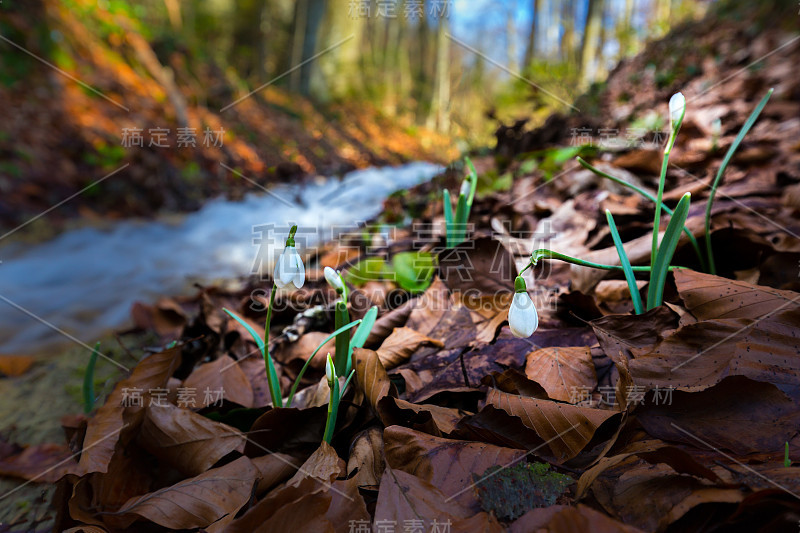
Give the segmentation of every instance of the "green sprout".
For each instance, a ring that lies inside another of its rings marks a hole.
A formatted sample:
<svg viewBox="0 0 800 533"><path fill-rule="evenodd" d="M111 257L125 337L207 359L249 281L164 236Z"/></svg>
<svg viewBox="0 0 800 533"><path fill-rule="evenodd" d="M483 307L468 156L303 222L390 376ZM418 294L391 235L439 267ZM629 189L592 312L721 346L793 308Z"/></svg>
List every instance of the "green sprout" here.
<svg viewBox="0 0 800 533"><path fill-rule="evenodd" d="M791 467L792 463L792 462L789 457L789 446L788 442L789 441L785 442L784 465L785 468Z"/></svg>
<svg viewBox="0 0 800 533"><path fill-rule="evenodd" d="M460 244L466 239L467 225L477 186L477 173L471 160L468 157L464 159L469 169L469 173L462 183L456 207L455 218L453 215L450 194L447 188L443 190L444 214L447 232L446 239L446 245L448 249L452 248Z"/></svg>

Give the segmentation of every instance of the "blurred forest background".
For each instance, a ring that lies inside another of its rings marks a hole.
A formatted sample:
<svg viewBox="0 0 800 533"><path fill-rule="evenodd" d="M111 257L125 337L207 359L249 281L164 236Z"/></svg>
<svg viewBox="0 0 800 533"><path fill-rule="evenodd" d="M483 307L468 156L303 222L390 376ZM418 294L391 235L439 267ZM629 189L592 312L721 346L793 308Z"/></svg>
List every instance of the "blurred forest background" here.
<svg viewBox="0 0 800 533"><path fill-rule="evenodd" d="M208 198L221 194L235 197L251 186L240 177L262 184L313 174L336 174L361 167L421 160L447 164L466 151L492 146L498 123L524 118L533 126L555 111L567 111L580 94L592 95L613 66L684 21L700 18L713 3L694 0L479 0L210 0L202 2L174 0L4 0L0 6L0 185L0 225L12 227L84 188L90 189L49 218L49 224L27 228L46 233L55 223L75 216L113 218L197 209ZM192 128L199 136L193 149L174 146L177 128ZM99 191L91 184L124 166L127 179L111 180ZM125 131L138 128L145 136L141 147L125 146ZM168 129L172 146L153 144L152 128ZM679 73L651 67L661 84L669 86ZM224 142L212 145L201 143L204 131L221 132Z"/></svg>

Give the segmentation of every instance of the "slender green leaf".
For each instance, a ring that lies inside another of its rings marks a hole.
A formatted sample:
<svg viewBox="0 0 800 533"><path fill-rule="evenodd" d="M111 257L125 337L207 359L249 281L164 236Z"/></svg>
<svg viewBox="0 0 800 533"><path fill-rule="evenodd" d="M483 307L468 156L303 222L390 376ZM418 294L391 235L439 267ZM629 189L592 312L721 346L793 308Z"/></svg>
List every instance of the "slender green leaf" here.
<svg viewBox="0 0 800 533"><path fill-rule="evenodd" d="M99 354L100 342L98 341L93 349L84 377L83 388L84 410L85 414L89 414L94 408L96 395L94 388L95 370L96 362Z"/></svg>
<svg viewBox="0 0 800 533"><path fill-rule="evenodd" d="M746 121L725 156L713 182L707 203L705 215L705 240L709 272L716 275L715 265L710 236L710 221L712 208L717 188L726 169L735 152L745 136L754 124L773 93L774 89L770 89L757 106Z"/></svg>
<svg viewBox="0 0 800 533"><path fill-rule="evenodd" d="M689 210L691 197L690 193L686 193L679 202L669 223L654 263L652 267L647 300L647 310L654 309L662 304L664 287L670 262L680 239L681 229L685 222Z"/></svg>
<svg viewBox="0 0 800 533"><path fill-rule="evenodd" d="M276 407L282 407L282 400L280 390L280 386L275 367L265 342L248 323L233 312L226 308L223 308L224 311L241 325L248 331L260 350L265 363L266 370L268 381L268 385L273 403Z"/></svg>
<svg viewBox="0 0 800 533"><path fill-rule="evenodd" d="M608 179L620 185L628 188L634 191L643 197L655 203L658 199L647 191L633 184L627 182L619 178L609 174L595 167L580 157L575 159L585 168L591 171L602 178ZM705 257L701 250L698 242L689 229L684 224L683 232L687 235L700 263L701 269L708 272L708 267L706 263ZM661 207L669 216L673 215L674 211L662 202Z"/></svg>
<svg viewBox="0 0 800 533"><path fill-rule="evenodd" d="M606 215L613 240L616 247L630 292L634 308L636 314L643 314L643 308L635 277L628 257L625 251L611 212L606 209Z"/></svg>
<svg viewBox="0 0 800 533"><path fill-rule="evenodd" d="M340 394L338 378L333 380L333 387L330 393L330 395L326 425L324 432L323 440L329 444L331 443L332 437L334 432L340 400Z"/></svg>
<svg viewBox="0 0 800 533"><path fill-rule="evenodd" d="M453 215L450 194L448 189L443 189L443 197L444 215L446 226L446 244L447 248L452 248L453 232L454 228L453 223Z"/></svg>
<svg viewBox="0 0 800 533"><path fill-rule="evenodd" d="M417 251L410 251L397 253L392 257L391 264L395 274L395 280L402 288L412 293L421 292L428 288L432 280L436 265L435 259L434 255L429 252Z"/></svg>
<svg viewBox="0 0 800 533"><path fill-rule="evenodd" d="M471 184L470 193L467 202L467 207L471 209L476 191L478 182L477 172L474 165L469 157L465 157L465 161L469 169L469 177Z"/></svg>
<svg viewBox="0 0 800 533"><path fill-rule="evenodd" d="M341 333L350 329L362 323L363 319L358 319L336 330L325 338L312 353L310 357L306 361L297 376L294 383L291 388L286 404L287 406L291 406L292 401L300 382L310 363L322 347L329 341Z"/></svg>
<svg viewBox="0 0 800 533"><path fill-rule="evenodd" d="M372 306L363 317L361 324L356 330L350 341L350 347L348 353L348 365L346 370L346 374L350 372L352 368L352 354L355 348L362 348L364 345L376 321L378 313L378 309L377 306Z"/></svg>
<svg viewBox="0 0 800 533"><path fill-rule="evenodd" d="M464 241L466 234L466 225L469 214L467 207L467 198L464 194L460 194L458 199L455 216L453 247L456 246Z"/></svg>

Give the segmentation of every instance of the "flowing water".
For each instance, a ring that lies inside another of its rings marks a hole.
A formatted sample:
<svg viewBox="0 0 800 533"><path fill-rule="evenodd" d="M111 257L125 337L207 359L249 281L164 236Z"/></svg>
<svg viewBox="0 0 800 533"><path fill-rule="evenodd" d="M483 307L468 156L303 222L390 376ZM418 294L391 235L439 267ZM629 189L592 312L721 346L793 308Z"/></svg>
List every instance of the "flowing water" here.
<svg viewBox="0 0 800 533"><path fill-rule="evenodd" d="M393 192L427 181L444 169L440 166L419 162L399 167L370 168L349 173L342 180L332 178L299 185L281 185L264 193L248 195L243 201L211 200L200 210L175 221L124 221L108 229L85 228L69 231L48 242L32 246L12 244L0 250L0 354L34 353L63 342L71 336L89 345L108 330L129 324L131 303L185 292L191 283L244 276L260 269L266 269L278 251L268 242L269 226L274 225L280 249L290 221L299 225L298 248L313 246L379 214L384 199Z"/></svg>

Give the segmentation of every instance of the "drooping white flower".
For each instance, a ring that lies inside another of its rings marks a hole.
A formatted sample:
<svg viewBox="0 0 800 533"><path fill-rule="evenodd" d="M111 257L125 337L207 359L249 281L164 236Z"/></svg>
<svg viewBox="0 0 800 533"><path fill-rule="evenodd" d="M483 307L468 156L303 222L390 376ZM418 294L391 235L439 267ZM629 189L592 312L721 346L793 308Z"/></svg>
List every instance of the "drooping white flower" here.
<svg viewBox="0 0 800 533"><path fill-rule="evenodd" d="M522 278L518 276L515 281L515 293L508 314L508 319L510 328L513 335L520 338L526 338L531 336L538 327L538 314L532 300L528 294L525 282Z"/></svg>
<svg viewBox="0 0 800 533"><path fill-rule="evenodd" d="M324 275L328 284L332 287L338 292L342 292L344 289L344 285L340 275L337 271L330 267L324 267Z"/></svg>
<svg viewBox="0 0 800 533"><path fill-rule="evenodd" d="M275 284L279 288L283 288L293 283L297 288L301 288L304 284L305 280L305 269L302 259L293 245L287 245L276 263L273 275Z"/></svg>
<svg viewBox="0 0 800 533"><path fill-rule="evenodd" d="M670 121L672 130L680 122L684 114L686 102L682 93L678 92L672 96L669 102Z"/></svg>

